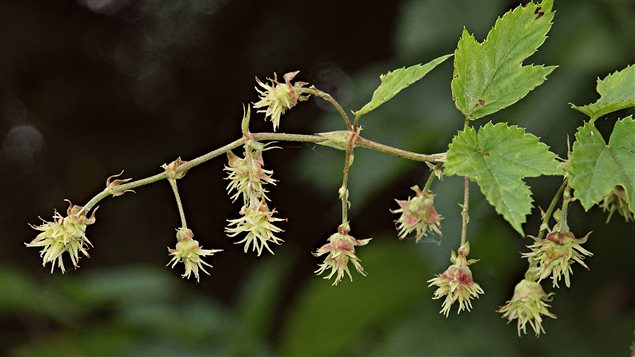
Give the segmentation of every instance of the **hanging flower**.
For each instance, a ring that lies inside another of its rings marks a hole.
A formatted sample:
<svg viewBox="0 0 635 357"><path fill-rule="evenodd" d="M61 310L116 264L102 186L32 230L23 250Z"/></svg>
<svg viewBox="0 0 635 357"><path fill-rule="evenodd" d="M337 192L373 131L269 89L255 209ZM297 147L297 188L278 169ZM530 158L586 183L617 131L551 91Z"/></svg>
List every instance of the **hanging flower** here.
<svg viewBox="0 0 635 357"><path fill-rule="evenodd" d="M473 281L471 270L468 266L479 260L467 260L466 258L469 253L469 241L458 249L458 254L452 251L450 261L453 263L444 272L429 280L429 287L433 286L437 286L433 299L439 299L445 296L445 299L442 305L441 313L448 317L452 305L458 300L459 306L457 312L458 314L463 310L471 311L471 298L478 298L478 295L485 293L479 285Z"/></svg>
<svg viewBox="0 0 635 357"><path fill-rule="evenodd" d="M280 124L280 118L285 112L295 106L300 101L304 101L308 99L309 95L303 93L304 86L308 83L302 82L296 82L292 84L291 81L300 71L286 73L283 77L285 83L278 83L276 73L272 79L268 78L270 84L264 83L256 78L257 83L262 89L255 87L259 95L260 100L253 104L253 108L262 108L258 113L265 113L265 117L272 121L274 131L276 131Z"/></svg>
<svg viewBox="0 0 635 357"><path fill-rule="evenodd" d="M80 253L89 258L88 249L93 245L86 237L85 233L87 226L96 222L95 213L97 209L93 210L92 215L87 217L81 206L74 205L68 200L69 205L66 218L62 216L55 210L52 222L45 221L39 226L30 226L36 230L41 231L31 243L26 243L26 247L41 247L40 255L43 261L43 266L50 262L52 274L56 264L63 274L66 271L63 259L63 254L67 252L75 269L79 267L78 263L80 258Z"/></svg>
<svg viewBox="0 0 635 357"><path fill-rule="evenodd" d="M335 280L332 285L336 285L342 280L345 272L352 282L352 277L347 263L351 262L359 274L365 276L367 275L360 263L360 259L355 255L355 247L366 245L372 239L367 239L359 240L354 238L348 234L348 229L344 229L339 232L332 235L328 238L328 243L319 248L313 255L317 257L327 254L323 262L315 272L318 276L326 272L330 269L330 273L323 279L331 279L335 274Z"/></svg>
<svg viewBox="0 0 635 357"><path fill-rule="evenodd" d="M526 326L528 322L532 328L538 337L542 331L544 334L544 329L542 325L542 316L547 316L554 319L557 317L547 309L551 306L547 302L551 301L551 297L554 293L546 294L540 284L534 280L525 278L515 286L513 297L496 311L503 314L502 317L507 319L509 324L512 320L517 320L517 328L519 337L521 333L526 334Z"/></svg>
<svg viewBox="0 0 635 357"><path fill-rule="evenodd" d="M189 278L193 273L198 283L199 279L199 270L200 270L209 276L209 272L205 270L204 266L213 267L201 259L206 256L211 256L215 253L223 251L220 249L203 249L196 240L192 239L194 235L191 229L183 228L177 229L177 243L175 249L168 248L169 255L173 256L167 265L171 264L171 268L175 267L177 263L183 263L185 266L185 271L182 275L183 278Z"/></svg>
<svg viewBox="0 0 635 357"><path fill-rule="evenodd" d="M226 178L229 182L227 186L227 190L229 194L234 193L229 197L234 201L242 195L244 203L248 205L251 200L259 201L262 197L267 200L266 193L268 192L264 187L265 184L274 184L278 181L272 178L273 171L264 169L264 161L261 152L274 148L255 141L249 141L245 144L244 151L244 158L239 157L230 151L227 152L228 162L224 169L228 174Z"/></svg>
<svg viewBox="0 0 635 357"><path fill-rule="evenodd" d="M627 201L626 200L626 193L623 187L618 185L613 190L611 193L604 197L602 204L600 206L604 212L608 212L608 215L606 223L608 223L616 210L619 215L623 216L627 223L635 220L633 213L629 210Z"/></svg>
<svg viewBox="0 0 635 357"><path fill-rule="evenodd" d="M272 216L277 212L275 210L271 211L263 199L256 204L251 206L243 206L240 212L242 217L228 220L228 225L225 230L229 237L235 237L241 234L246 233L243 239L234 244L244 244L244 252L246 253L251 247L252 251L256 251L259 257L265 247L271 254L274 254L269 245L271 243L279 245L284 241L274 235L281 232L282 229L273 224L282 221L286 220Z"/></svg>
<svg viewBox="0 0 635 357"><path fill-rule="evenodd" d="M399 209L391 210L392 213L401 213L400 217L395 221L399 238L403 239L415 232L415 238L417 242L430 231L435 233L441 235L441 228L440 221L444 218L438 214L434 206L434 199L435 195L429 190L423 191L417 186L413 186L412 189L417 195L413 198L409 198L406 200L396 200L400 207Z"/></svg>
<svg viewBox="0 0 635 357"><path fill-rule="evenodd" d="M580 245L585 243L590 233L583 237L578 239L569 230L560 231L557 224L554 231L548 233L545 239L535 239L533 244L527 247L532 251L521 255L527 258L531 261L535 261L538 265L539 271L539 281L551 276L554 287L559 287L558 282L563 278L567 287L570 287L570 276L573 272L571 265L576 262L589 270L588 266L583 261L586 256L594 255Z"/></svg>

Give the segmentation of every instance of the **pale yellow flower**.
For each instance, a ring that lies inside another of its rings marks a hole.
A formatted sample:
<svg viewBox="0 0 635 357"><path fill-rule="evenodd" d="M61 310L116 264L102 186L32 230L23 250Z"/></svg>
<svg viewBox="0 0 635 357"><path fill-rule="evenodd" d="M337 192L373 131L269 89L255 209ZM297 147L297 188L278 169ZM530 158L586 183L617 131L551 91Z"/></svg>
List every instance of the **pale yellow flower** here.
<svg viewBox="0 0 635 357"><path fill-rule="evenodd" d="M347 233L341 233L339 232L332 235L328 238L328 243L319 248L313 255L317 257L327 254L323 262L315 272L318 276L330 270L330 273L323 279L329 279L335 276L335 279L332 285L336 285L343 279L345 272L352 282L352 277L347 263L351 262L357 271L357 272L366 277L366 273L361 265L360 260L355 253L355 247L366 245L372 239L367 239L359 240L354 238Z"/></svg>
<svg viewBox="0 0 635 357"><path fill-rule="evenodd" d="M182 275L183 278L189 278L193 273L198 283L199 279L199 270L209 275L209 272L205 270L204 266L212 268L212 266L201 259L206 256L211 256L215 253L223 251L219 249L203 249L196 240L193 239L194 234L190 229L184 228L177 229L177 239L178 241L174 249L168 247L169 255L173 257L171 259L167 265L171 264L171 268L175 267L177 263L183 263L185 267L185 271Z"/></svg>
<svg viewBox="0 0 635 357"><path fill-rule="evenodd" d="M78 268L78 264L80 257L80 253L89 258L88 249L93 246L84 233L88 225L93 224L96 220L94 216L97 209L93 210L92 215L87 217L81 206L74 205L68 200L69 206L66 217L61 216L56 210L52 222L43 221L43 224L31 227L41 232L30 243L26 243L26 247L41 247L40 255L42 258L44 267L47 263L51 263L51 274L56 264L63 274L66 270L63 259L63 254L67 252L75 269Z"/></svg>
<svg viewBox="0 0 635 357"><path fill-rule="evenodd" d="M277 76L274 72L274 79L268 78L269 84L261 82L257 77L256 79L257 83L262 89L255 87L259 95L259 101L253 104L253 108L262 108L258 113L265 113L265 117L272 121L274 131L276 131L280 124L280 118L286 111L294 107L300 101L308 100L309 95L303 93L304 86L308 83L300 82L296 82L292 84L291 81L300 71L286 73L283 77L285 82L280 84L277 80Z"/></svg>

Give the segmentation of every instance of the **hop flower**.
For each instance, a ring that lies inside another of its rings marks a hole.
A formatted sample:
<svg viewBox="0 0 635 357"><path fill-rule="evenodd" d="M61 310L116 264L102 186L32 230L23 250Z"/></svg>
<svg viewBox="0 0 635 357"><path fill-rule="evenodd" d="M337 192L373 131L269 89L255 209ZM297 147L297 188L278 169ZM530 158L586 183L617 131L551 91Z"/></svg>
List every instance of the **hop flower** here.
<svg viewBox="0 0 635 357"><path fill-rule="evenodd" d="M589 234L582 238L578 239L570 231L560 231L557 229L548 233L546 239L535 239L534 244L530 245L531 252L522 254L522 256L534 261L538 263L539 273L539 281L551 276L554 287L558 287L558 281L564 277L565 285L570 287L570 276L573 272L571 265L576 262L589 269L587 265L583 262L584 256L592 256L593 254L580 245L586 242Z"/></svg>
<svg viewBox="0 0 635 357"><path fill-rule="evenodd" d="M211 256L215 253L223 251L220 249L203 249L196 240L192 239L194 235L191 229L181 228L177 230L177 243L174 249L168 247L169 256L173 256L167 265L171 264L171 268L175 267L177 263L182 262L185 266L185 271L182 275L183 278L189 278L193 273L198 283L199 279L199 269L209 276L209 272L205 270L204 266L212 267L213 266L202 260L202 257Z"/></svg>
<svg viewBox="0 0 635 357"><path fill-rule="evenodd" d="M438 287L434 294L433 299L438 299L445 296L445 299L442 305L441 313L448 317L451 307L455 301L459 301L458 314L463 310L470 311L472 307L471 302L471 298L478 298L478 294L483 294L484 292L480 286L473 281L471 270L468 266L479 260L467 260L466 258L469 253L469 242L458 248L458 254L452 251L450 260L453 264L448 267L446 271L429 280L429 287L434 286Z"/></svg>
<svg viewBox="0 0 635 357"><path fill-rule="evenodd" d="M413 186L412 189L416 192L416 196L407 200L396 200L400 207L399 209L391 210L392 213L401 213L401 216L395 221L399 238L402 240L414 232L416 232L415 238L417 242L430 231L435 233L441 235L441 228L440 221L444 218L438 214L433 204L435 195L430 191L427 190L422 192L418 186Z"/></svg>
<svg viewBox="0 0 635 357"><path fill-rule="evenodd" d="M89 257L88 250L93 245L86 237L85 233L87 226L93 224L96 220L94 216L97 209L95 209L90 217L86 217L86 212L82 210L82 206L73 205L70 201L66 200L69 204L66 217L61 216L56 210L52 222L43 221L44 223L38 226L30 226L36 230L41 231L31 243L24 243L28 247L42 247L40 252L43 262L43 266L50 262L52 274L56 264L63 274L66 271L63 259L63 254L67 252L75 269L79 267L78 262L80 258L80 251L84 256Z"/></svg>
<svg viewBox="0 0 635 357"><path fill-rule="evenodd" d="M538 282L525 278L515 286L513 297L496 311L503 314L502 317L507 319L508 323L517 318L517 327L519 337L521 333L526 334L526 324L529 323L537 336L544 332L541 315L547 316L555 319L557 317L547 309L551 306L547 302L551 301L551 296L554 293L546 294L541 286Z"/></svg>
<svg viewBox="0 0 635 357"><path fill-rule="evenodd" d="M272 178L273 171L264 169L264 161L261 152L274 148L252 140L245 144L244 158L239 157L230 151L227 152L228 160L228 165L223 169L228 172L226 179L230 181L227 186L227 190L230 194L235 191L230 197L234 202L241 194L246 205L252 200L258 201L262 198L269 200L266 196L267 191L264 187L265 184L274 184L278 181Z"/></svg>
<svg viewBox="0 0 635 357"><path fill-rule="evenodd" d="M304 86L308 83L302 82L296 82L292 84L291 81L300 71L286 73L283 77L285 83L278 83L276 73L272 79L268 78L270 84L263 83L256 77L257 84L264 89L255 88L259 94L259 101L253 104L253 108L265 108L258 111L260 113L265 113L265 118L269 117L273 124L274 132L279 126L280 122L280 118L287 110L292 108L300 101L306 101L310 96L303 93Z"/></svg>
<svg viewBox="0 0 635 357"><path fill-rule="evenodd" d="M352 282L352 277L348 266L349 260L358 272L364 276L367 275L360 263L360 259L355 255L355 246L364 246L372 239L367 239L359 240L354 238L348 234L347 229L332 235L328 239L328 243L319 248L313 255L317 257L328 254L323 262L315 272L318 276L330 269L330 273L323 279L329 279L335 275L335 280L332 285L336 285L342 280L345 272Z"/></svg>
<svg viewBox="0 0 635 357"><path fill-rule="evenodd" d="M607 223L609 222L614 212L616 211L624 218L627 223L635 220L633 213L629 210L627 201L626 200L626 192L622 186L616 186L611 193L604 197L602 204L599 206L604 210L602 211L608 212Z"/></svg>
<svg viewBox="0 0 635 357"><path fill-rule="evenodd" d="M240 244L245 243L244 250L245 254L252 246L252 251L256 251L259 257L265 247L271 254L274 254L268 244L271 243L279 245L284 241L274 235L283 231L274 225L275 222L284 221L284 219L277 218L273 216L277 211L270 211L265 201L261 201L252 206L242 206L240 213L243 217L228 220L228 225L225 230L229 237L235 237L243 233L246 233L245 237L234 244Z"/></svg>

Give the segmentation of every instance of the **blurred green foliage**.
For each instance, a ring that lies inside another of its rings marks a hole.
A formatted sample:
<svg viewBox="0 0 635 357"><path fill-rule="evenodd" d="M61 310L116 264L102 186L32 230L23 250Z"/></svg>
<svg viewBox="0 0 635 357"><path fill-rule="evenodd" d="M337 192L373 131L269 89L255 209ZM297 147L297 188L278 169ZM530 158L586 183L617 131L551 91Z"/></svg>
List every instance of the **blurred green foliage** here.
<svg viewBox="0 0 635 357"><path fill-rule="evenodd" d="M462 180L450 176L434 186L438 211L445 217L442 245L396 240L387 210L396 206L391 198L406 198L410 186L422 182L428 170L421 165L358 149L351 173L352 234L360 239L372 235L374 240L358 252L369 275L335 286L297 267L316 262L304 249L284 250L272 257L251 261L241 271L238 292L230 303L178 278L177 272L152 264L107 266L65 275L32 272L40 267L15 261L0 264L0 302L1 344L7 355L24 356L112 355L121 356L248 355L626 355L634 336L633 240L635 227L614 219L610 226L604 226L604 215L595 208L590 214L574 207L570 224L580 236L593 229L587 248L596 254L589 262L592 271L576 270L571 289L558 289L552 306L559 319L545 321L546 335L517 337L515 326L508 326L494 310L509 298L526 265L518 255L528 241L517 236L475 189L471 202L470 237L473 257L482 260L471 268L486 294L474 303L474 311L445 319L439 312L441 302L431 300L432 289L426 288L426 280L447 266L450 249L457 247ZM547 82L520 102L492 117L525 127L562 156L566 154L566 134L572 135L584 117L569 108L567 102L586 103L594 99L595 78L624 67L632 60L635 24L627 14L633 12L633 3L624 1L555 1L556 21L545 46L528 61L560 65ZM369 64L351 76L355 87L347 108L358 108L368 101L379 82L378 75L397 68L423 62L453 51L464 25L481 40L501 13L514 4L500 1L411 1L400 2L391 58ZM367 138L419 152L443 152L463 121L454 106L450 94L451 66L449 61L361 120ZM304 151L290 166L303 177L299 187L333 198L333 209L314 214L337 216L337 193L343 157L339 151L322 148ZM544 178L529 180L538 206L545 207L558 186L556 180ZM310 130L316 132L342 128L340 121L333 112L322 117ZM118 236L123 229L104 220L98 222L113 239L131 239ZM234 271L227 270L222 281L215 280L212 289L223 293L223 281L234 279ZM148 137L161 151L173 152L172 145ZM529 233L537 231L537 213L525 228ZM46 197L50 202L62 196L59 186ZM148 163L140 153L132 161ZM276 191L286 190L283 182Z"/></svg>

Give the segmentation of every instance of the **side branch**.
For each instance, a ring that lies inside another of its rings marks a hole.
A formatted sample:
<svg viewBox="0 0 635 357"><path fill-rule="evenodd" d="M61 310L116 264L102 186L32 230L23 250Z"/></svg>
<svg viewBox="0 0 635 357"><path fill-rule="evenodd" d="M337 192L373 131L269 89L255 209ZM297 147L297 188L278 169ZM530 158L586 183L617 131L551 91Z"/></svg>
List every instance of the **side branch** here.
<svg viewBox="0 0 635 357"><path fill-rule="evenodd" d="M368 149L415 161L424 162L432 162L441 163L445 161L445 153L431 154L421 154L378 143L361 137L356 134L355 139L354 146ZM83 207L82 212L88 212L103 199L113 194L122 192L153 183L167 178L166 172L162 172L149 177L133 181L103 190L95 196ZM264 132L262 133L250 133L250 137L258 141L282 141L314 143L318 144L327 140L326 137L319 135L311 135L279 133ZM246 140L245 136L241 138L189 161L186 161L176 169L176 174L183 174L191 169L244 144Z"/></svg>

